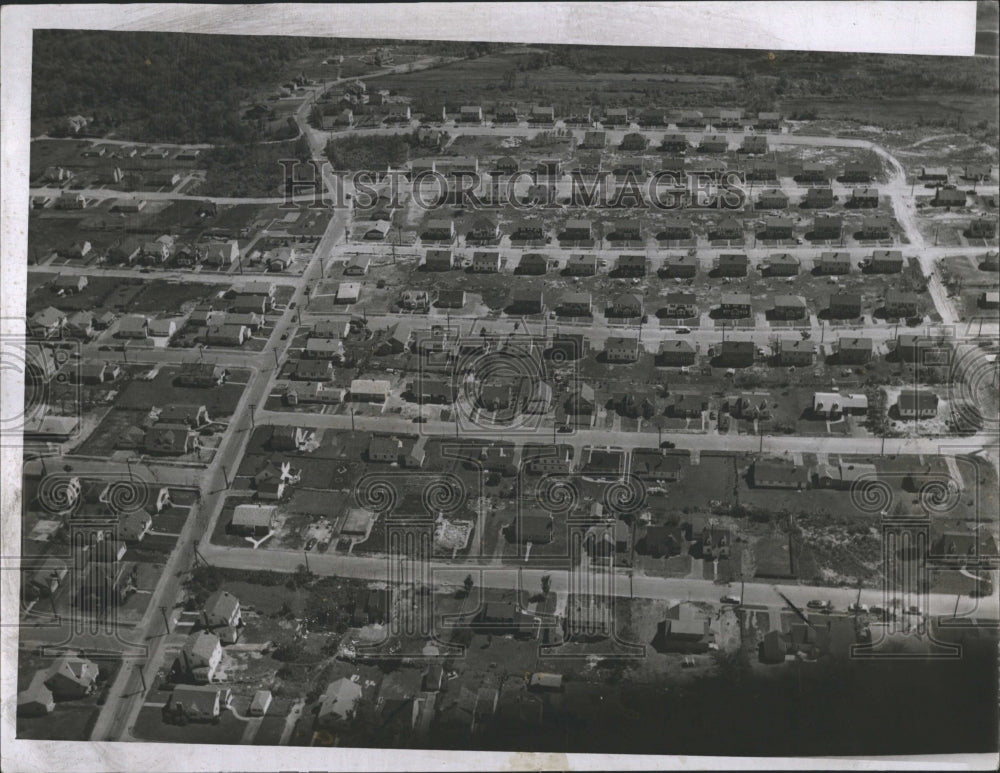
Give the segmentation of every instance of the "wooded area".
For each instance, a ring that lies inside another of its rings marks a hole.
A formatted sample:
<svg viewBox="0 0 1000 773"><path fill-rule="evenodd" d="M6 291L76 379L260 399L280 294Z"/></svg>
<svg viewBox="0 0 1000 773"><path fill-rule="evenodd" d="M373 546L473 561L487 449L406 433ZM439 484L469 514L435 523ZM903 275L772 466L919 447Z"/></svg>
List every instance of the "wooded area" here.
<svg viewBox="0 0 1000 773"><path fill-rule="evenodd" d="M253 140L258 128L240 119L240 101L258 90L276 84L286 66L313 46L329 46L329 41L309 38L206 35L180 33L41 30L34 35L32 82L32 135L43 133L73 114L94 118L99 128L136 141L205 142L245 142Z"/></svg>

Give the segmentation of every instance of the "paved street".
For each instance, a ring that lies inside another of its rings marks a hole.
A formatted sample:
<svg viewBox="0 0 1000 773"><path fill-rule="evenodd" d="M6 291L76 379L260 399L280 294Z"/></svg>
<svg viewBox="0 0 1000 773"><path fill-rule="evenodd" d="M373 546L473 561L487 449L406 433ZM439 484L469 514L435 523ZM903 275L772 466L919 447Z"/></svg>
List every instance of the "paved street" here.
<svg viewBox="0 0 1000 773"><path fill-rule="evenodd" d="M152 648L146 661L120 670L92 732L92 740L128 739L142 703L142 679L149 683L185 634L183 628L165 636L161 607L172 611L195 553L213 565L228 568L292 572L305 563L314 574L384 582L391 577L387 558L215 546L209 540L254 425L290 425L332 430L356 430L455 436L456 424L432 420L419 424L395 415L359 416L271 411L262 408L273 390L276 365L286 357L295 327L331 317L357 315L354 309L326 314L308 310L307 286L329 275L334 260L342 259L352 213L347 209L337 209L300 277L276 277L275 281L296 287L261 352L207 349L139 349L103 352L96 344L83 346L84 357L150 365L208 362L249 370L249 379L223 439L207 467L144 458L128 463L72 455L60 461L75 473L132 474L173 487L197 488L200 497L177 540L145 615L134 633ZM885 439L870 437L708 434L670 432L678 450L776 454L930 455L984 451L995 464L999 455L996 436L986 433L960 438L914 437ZM962 314L955 309L934 268L943 256L980 254L983 250L929 246L920 233L910 183L900 162L887 149L861 138L784 134L768 136L772 148L810 147L872 149L884 159L891 178L878 188L889 197L908 241L904 253L917 255L929 280L928 289L943 325L962 325ZM457 562L433 561L430 566L437 587L459 586L468 572L478 573L477 585L492 588L540 588L542 575L551 575L553 590L564 597L570 586L569 572L535 567L530 559L522 566L502 565L497 556ZM708 319L686 337L704 349L731 334L763 345L807 329L814 343L830 343L840 334L867 335L882 349L901 331L898 326L878 322L860 327L826 324L813 315L803 328L722 330ZM739 594L739 586L728 587L706 580L664 578L619 570L614 573L613 595L717 603L722 595ZM413 131L415 125L332 132L319 130L307 124L310 111L320 91L350 78L318 85L299 106L294 116L316 162L322 164L324 189L329 195L343 184L324 161L326 143L333 137L398 134ZM753 583L743 590L743 604L782 608L788 599L800 606L814 598L829 599L842 610L858 598L856 589ZM551 436L579 452L586 446L630 449L658 446L660 433L585 429ZM1000 619L997 593L985 600L934 594L926 600L925 613ZM583 331L595 346L624 329L598 316L584 324L555 320L521 324L520 332ZM152 272L148 278L236 288L272 275L172 271ZM97 275L123 279L136 277L132 269L46 265L30 267L39 275ZM279 204L285 197L231 198L161 192L140 194L153 201L205 199L221 204ZM783 250L812 259L824 246L792 245L778 249L755 243L739 248L756 265L764 256ZM462 126L459 131L466 135L536 137L542 129L526 126ZM650 351L678 335L673 327L661 327L654 321L638 329L643 346ZM476 320L433 312L419 319L427 323L451 322L472 329ZM430 66L440 59L431 57L415 63L391 67L364 77L374 82L379 75ZM366 314L370 328L383 328L408 318L393 314ZM697 258L706 270L727 247L699 248ZM80 190L85 197L101 200L130 195L106 188ZM878 590L861 591L862 603L884 605L888 602ZM871 247L835 247L850 254L855 263L871 253ZM997 337L1000 328L994 320L976 327L976 334ZM381 254L385 246L351 245L353 252ZM62 188L32 187L31 195L58 196ZM40 474L46 461L28 461L25 474ZM610 262L620 249L589 249ZM607 131L610 144L619 144L626 130ZM312 202L313 193L295 195L295 202ZM730 145L737 146L744 134L730 132ZM851 187L833 183L836 194L845 195ZM251 740L257 729L248 723L244 737ZM665 130L639 132L657 140ZM653 255L652 270L658 268L663 256ZM684 132L695 141L703 132ZM535 439L548 440L547 427ZM168 146L205 149L210 145Z"/></svg>

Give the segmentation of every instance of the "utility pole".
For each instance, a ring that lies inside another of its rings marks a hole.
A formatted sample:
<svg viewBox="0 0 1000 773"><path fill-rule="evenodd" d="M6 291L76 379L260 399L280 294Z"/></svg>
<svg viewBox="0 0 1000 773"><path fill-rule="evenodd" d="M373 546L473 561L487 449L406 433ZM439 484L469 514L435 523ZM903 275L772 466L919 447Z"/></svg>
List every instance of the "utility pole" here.
<svg viewBox="0 0 1000 773"><path fill-rule="evenodd" d="M352 432L356 431L355 430L355 412L353 407L352 407L350 412L351 416L351 424Z"/></svg>
<svg viewBox="0 0 1000 773"><path fill-rule="evenodd" d="M171 629L169 619L166 613L166 606L162 605L159 608L164 622L165 628L166 633L171 633Z"/></svg>
<svg viewBox="0 0 1000 773"><path fill-rule="evenodd" d="M221 465L221 467L225 483L227 489L230 488L230 484L228 478L227 470L225 465Z"/></svg>
<svg viewBox="0 0 1000 773"><path fill-rule="evenodd" d="M251 427L255 429L255 421L254 416L255 404L249 404L250 411Z"/></svg>

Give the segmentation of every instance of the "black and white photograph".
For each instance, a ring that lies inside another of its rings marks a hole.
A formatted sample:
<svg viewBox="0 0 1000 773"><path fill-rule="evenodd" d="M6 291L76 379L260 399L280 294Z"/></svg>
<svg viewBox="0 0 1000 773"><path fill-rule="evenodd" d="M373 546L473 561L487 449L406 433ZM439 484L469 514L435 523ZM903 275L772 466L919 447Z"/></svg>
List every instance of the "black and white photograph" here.
<svg viewBox="0 0 1000 773"><path fill-rule="evenodd" d="M723 3L511 4L510 20L531 19L517 35L502 32L503 3L397 7L394 26L324 26L323 12L249 6L199 13L187 6L56 7L16 42L4 36L3 401L3 714L6 770L581 769L892 765L996 770L1000 719L1000 241L998 1L942 3ZM920 15L948 7L937 50L916 49ZM357 3L328 11L359 20L392 10ZM694 45L689 33L702 17L726 36ZM830 25L829 48L808 43L806 28ZM601 38L601 20L636 37Z"/></svg>

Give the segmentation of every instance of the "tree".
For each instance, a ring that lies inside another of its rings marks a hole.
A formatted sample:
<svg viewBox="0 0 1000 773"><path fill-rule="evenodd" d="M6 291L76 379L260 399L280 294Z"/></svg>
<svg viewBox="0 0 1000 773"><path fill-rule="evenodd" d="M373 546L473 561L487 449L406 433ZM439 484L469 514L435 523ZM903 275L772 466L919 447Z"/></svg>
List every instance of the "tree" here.
<svg viewBox="0 0 1000 773"><path fill-rule="evenodd" d="M547 596L550 590L551 586L551 575L544 575L541 579L541 583L542 593Z"/></svg>
<svg viewBox="0 0 1000 773"><path fill-rule="evenodd" d="M464 590L466 598L470 595L472 590L474 586L474 582L473 578L471 574L468 574L463 583Z"/></svg>

